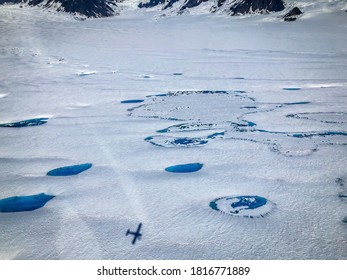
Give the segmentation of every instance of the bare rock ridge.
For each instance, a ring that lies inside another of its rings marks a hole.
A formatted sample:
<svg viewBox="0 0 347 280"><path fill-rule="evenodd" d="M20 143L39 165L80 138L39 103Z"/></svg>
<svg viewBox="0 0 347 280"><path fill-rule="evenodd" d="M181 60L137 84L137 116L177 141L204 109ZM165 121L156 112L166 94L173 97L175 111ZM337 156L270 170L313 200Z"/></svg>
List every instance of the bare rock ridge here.
<svg viewBox="0 0 347 280"><path fill-rule="evenodd" d="M24 1L22 0L0 0L0 4L8 4L6 3L10 4L13 3L11 4L16 4L21 3Z"/></svg>
<svg viewBox="0 0 347 280"><path fill-rule="evenodd" d="M225 11L231 15L240 15L252 13L257 13L264 14L272 12L276 12L284 10L285 6L283 0L236 0L232 1L222 0L217 0L215 5L212 7L211 12L214 12L218 10L222 10ZM187 9L196 7L203 3L211 0L151 0L147 2L142 2L137 6L140 8L152 8L158 6L162 6L162 11L170 8L177 2L181 2L180 7L178 13L182 12Z"/></svg>
<svg viewBox="0 0 347 280"><path fill-rule="evenodd" d="M32 6L38 6L46 8L53 8L58 11L62 11L70 13L75 13L89 17L108 17L117 14L114 8L116 8L115 1L111 0L0 0L0 4L8 3L12 3L16 4L21 3L26 4Z"/></svg>
<svg viewBox="0 0 347 280"><path fill-rule="evenodd" d="M44 7L48 8L53 7L58 4L62 5L56 9L59 11L64 11L70 13L78 13L84 15L88 17L106 17L114 15L116 13L112 7L114 1L106 0L49 0L45 1L39 0L29 0L29 4L33 5L37 5L37 2L44 2Z"/></svg>
<svg viewBox="0 0 347 280"><path fill-rule="evenodd" d="M156 6L165 4L166 0L151 0L147 2L143 2L139 3L138 7L141 8L149 8L154 7Z"/></svg>
<svg viewBox="0 0 347 280"><path fill-rule="evenodd" d="M297 7L295 7L292 9L287 13L283 16L285 22L286 21L295 21L298 17L300 15L304 13Z"/></svg>
<svg viewBox="0 0 347 280"><path fill-rule="evenodd" d="M201 5L202 3L209 2L211 6L211 12L221 11L231 15L240 15L257 13L258 14L264 14L281 11L285 9L285 5L283 0L145 0L138 5L139 8L149 8L158 7L164 10L172 9L179 14ZM0 0L0 4L9 3L21 3L33 6L37 6L45 8L49 8L74 14L78 14L90 17L109 17L117 14L116 8L117 10L116 2L119 0ZM291 16L288 21L292 20Z"/></svg>
<svg viewBox="0 0 347 280"><path fill-rule="evenodd" d="M229 11L230 15L240 15L256 13L265 14L272 12L278 12L284 10L285 8L284 2L281 0L237 0L232 2L224 0L219 0L218 2L221 8Z"/></svg>

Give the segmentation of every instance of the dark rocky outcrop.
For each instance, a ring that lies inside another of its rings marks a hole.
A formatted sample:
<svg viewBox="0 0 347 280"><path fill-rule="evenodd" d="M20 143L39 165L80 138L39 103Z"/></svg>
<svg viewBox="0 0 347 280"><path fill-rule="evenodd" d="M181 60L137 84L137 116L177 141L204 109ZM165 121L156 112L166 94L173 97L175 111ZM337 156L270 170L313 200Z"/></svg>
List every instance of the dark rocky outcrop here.
<svg viewBox="0 0 347 280"><path fill-rule="evenodd" d="M210 0L187 0L184 4L180 9L180 10L184 10L188 8L192 8L200 5L201 3L209 1Z"/></svg>
<svg viewBox="0 0 347 280"><path fill-rule="evenodd" d="M0 0L0 4L4 4L8 3L9 4L16 4L21 3L24 1L22 0Z"/></svg>
<svg viewBox="0 0 347 280"><path fill-rule="evenodd" d="M288 12L288 13L283 16L284 21L295 21L298 17L300 15L304 13L297 7L295 7Z"/></svg>
<svg viewBox="0 0 347 280"><path fill-rule="evenodd" d="M20 3L25 3L31 6L40 6L46 8L55 8L59 11L63 11L75 14L75 13L83 15L89 17L106 17L111 16L116 14L114 9L115 5L113 0L47 0L49 1L41 0L0 0L0 4L9 3L17 4Z"/></svg>
<svg viewBox="0 0 347 280"><path fill-rule="evenodd" d="M139 8L151 8L165 3L167 1L165 0L151 0L148 2L144 2L146 3L140 2L138 5Z"/></svg>
<svg viewBox="0 0 347 280"><path fill-rule="evenodd" d="M180 0L151 0L148 2L140 2L138 5L139 8L151 8L162 5L163 6L162 9L164 10L172 7L174 3L178 2Z"/></svg>
<svg viewBox="0 0 347 280"><path fill-rule="evenodd" d="M56 3L61 4L61 7L56 10L60 11L64 11L70 13L76 13L90 17L108 17L113 15L116 13L112 7L113 4L112 1L106 0L48 0L44 6L44 7L48 8L53 7ZM30 5L42 0L30 0L29 3Z"/></svg>
<svg viewBox="0 0 347 280"><path fill-rule="evenodd" d="M151 0L148 2L142 2L137 6L140 8L152 8L160 5L164 6L162 8L162 10L165 10L171 8L175 3L181 1L179 0Z"/></svg>
<svg viewBox="0 0 347 280"><path fill-rule="evenodd" d="M140 8L150 8L155 7L161 5L163 5L162 9L165 10L170 8L176 3L180 1L181 0L151 0L148 2L142 2L137 6ZM179 8L179 12L181 12L187 9L199 6L202 2L206 2L211 0L187 0L185 1L184 1L182 6Z"/></svg>
<svg viewBox="0 0 347 280"><path fill-rule="evenodd" d="M172 7L175 3L179 1L180 0L169 0L166 5L165 5L163 9L167 9Z"/></svg>
<svg viewBox="0 0 347 280"><path fill-rule="evenodd" d="M265 14L267 13L281 11L285 8L283 0L236 0L232 1L220 0L145 0L138 5L139 8L150 8L158 6L163 10L171 9L176 3L175 11L179 14L185 11L198 6L205 2L216 3L211 9L211 13L220 10L225 11L231 15L240 15L252 13L258 13ZM116 14L114 9L117 0L0 0L0 4L7 3L25 3L32 6L40 6L46 8L50 8L75 14L80 14L89 17L108 17Z"/></svg>
<svg viewBox="0 0 347 280"><path fill-rule="evenodd" d="M236 1L232 2L230 7L229 10L231 15L241 15L253 13L260 13L264 14L272 12L276 12L284 10L285 6L284 7L284 2L281 0L239 0L241 1ZM224 0L219 1L224 3Z"/></svg>

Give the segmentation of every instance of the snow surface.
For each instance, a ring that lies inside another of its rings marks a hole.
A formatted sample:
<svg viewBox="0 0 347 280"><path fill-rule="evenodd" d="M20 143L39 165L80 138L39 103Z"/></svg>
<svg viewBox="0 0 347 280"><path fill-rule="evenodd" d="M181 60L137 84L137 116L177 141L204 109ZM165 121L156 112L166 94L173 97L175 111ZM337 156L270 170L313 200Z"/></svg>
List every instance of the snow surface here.
<svg viewBox="0 0 347 280"><path fill-rule="evenodd" d="M297 22L286 23L275 14L232 18L220 15L185 15L178 17L159 17L159 11L126 10L118 17L78 21L69 15L10 5L0 7L0 124L39 118L49 118L46 124L24 127L0 127L0 199L44 193L55 197L42 208L32 211L0 214L0 259L347 259L347 206L345 198L347 191L347 119L347 30L346 13L341 8L341 0L337 6L332 3L305 4L309 9ZM277 206L268 208L265 216L253 219L226 214L211 208L210 203L220 197L260 196ZM58 177L45 176L48 171L65 166L72 166L88 162L94 166L76 176ZM165 167L201 162L203 169L192 173L165 173ZM203 138L208 143L188 146L165 147L165 139ZM136 229L141 222L143 238L133 246L125 231ZM163 147L144 140L155 135L163 143ZM145 100L140 104L121 103L125 100Z"/></svg>

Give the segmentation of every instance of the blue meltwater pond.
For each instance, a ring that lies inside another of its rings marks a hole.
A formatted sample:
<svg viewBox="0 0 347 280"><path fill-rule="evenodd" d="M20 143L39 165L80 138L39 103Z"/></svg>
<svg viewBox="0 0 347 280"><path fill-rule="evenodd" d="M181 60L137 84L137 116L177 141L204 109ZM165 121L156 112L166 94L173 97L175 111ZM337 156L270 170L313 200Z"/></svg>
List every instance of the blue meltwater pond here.
<svg viewBox="0 0 347 280"><path fill-rule="evenodd" d="M164 170L168 172L179 173L189 173L199 171L203 166L203 164L199 163L192 163L188 164L178 165L168 167Z"/></svg>
<svg viewBox="0 0 347 280"><path fill-rule="evenodd" d="M17 128L21 127L36 126L44 124L48 121L48 118L33 118L35 119L21 120L23 121L14 122L10 123L0 124L0 127L12 127Z"/></svg>
<svg viewBox="0 0 347 280"><path fill-rule="evenodd" d="M301 88L299 87L285 87L287 88L283 88L283 90L287 90L292 91L301 90Z"/></svg>
<svg viewBox="0 0 347 280"><path fill-rule="evenodd" d="M47 195L43 193L39 193L41 194L26 196L16 196L3 199L0 200L0 212L7 213L13 212L30 211L43 207L48 201L55 197L55 196L51 195Z"/></svg>
<svg viewBox="0 0 347 280"><path fill-rule="evenodd" d="M69 166L68 166L57 168L52 170L47 173L48 176L67 176L76 175L92 167L92 164L90 163L86 163L84 164Z"/></svg>
<svg viewBox="0 0 347 280"><path fill-rule="evenodd" d="M137 103L141 103L145 101L141 99L133 99L131 100L125 100L121 101L121 103L126 104Z"/></svg>

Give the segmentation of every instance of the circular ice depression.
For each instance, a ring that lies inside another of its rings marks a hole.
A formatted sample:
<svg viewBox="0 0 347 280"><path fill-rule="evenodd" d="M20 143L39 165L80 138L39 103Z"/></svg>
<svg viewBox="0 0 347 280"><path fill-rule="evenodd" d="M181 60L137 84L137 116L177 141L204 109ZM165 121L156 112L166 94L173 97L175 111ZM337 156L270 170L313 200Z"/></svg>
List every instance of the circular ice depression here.
<svg viewBox="0 0 347 280"><path fill-rule="evenodd" d="M157 136L150 136L144 139L146 141L152 144L153 145L161 147L170 148L184 147L188 148L193 147L200 146L204 145L208 143L208 140L201 138L182 137L178 137L166 136L159 135Z"/></svg>
<svg viewBox="0 0 347 280"><path fill-rule="evenodd" d="M250 110L243 108L248 106L255 107L258 105L253 98L246 96L243 91L207 90L193 91L171 91L165 94L155 95L149 95L151 102L131 109L129 116L145 118L172 120L177 120L192 123L210 124L226 122L239 122L239 118ZM171 130L175 130L174 126Z"/></svg>
<svg viewBox="0 0 347 280"><path fill-rule="evenodd" d="M209 206L214 210L231 215L236 216L251 218L263 217L270 213L275 207L275 204L263 197L257 196L229 196L217 198L210 202Z"/></svg>

